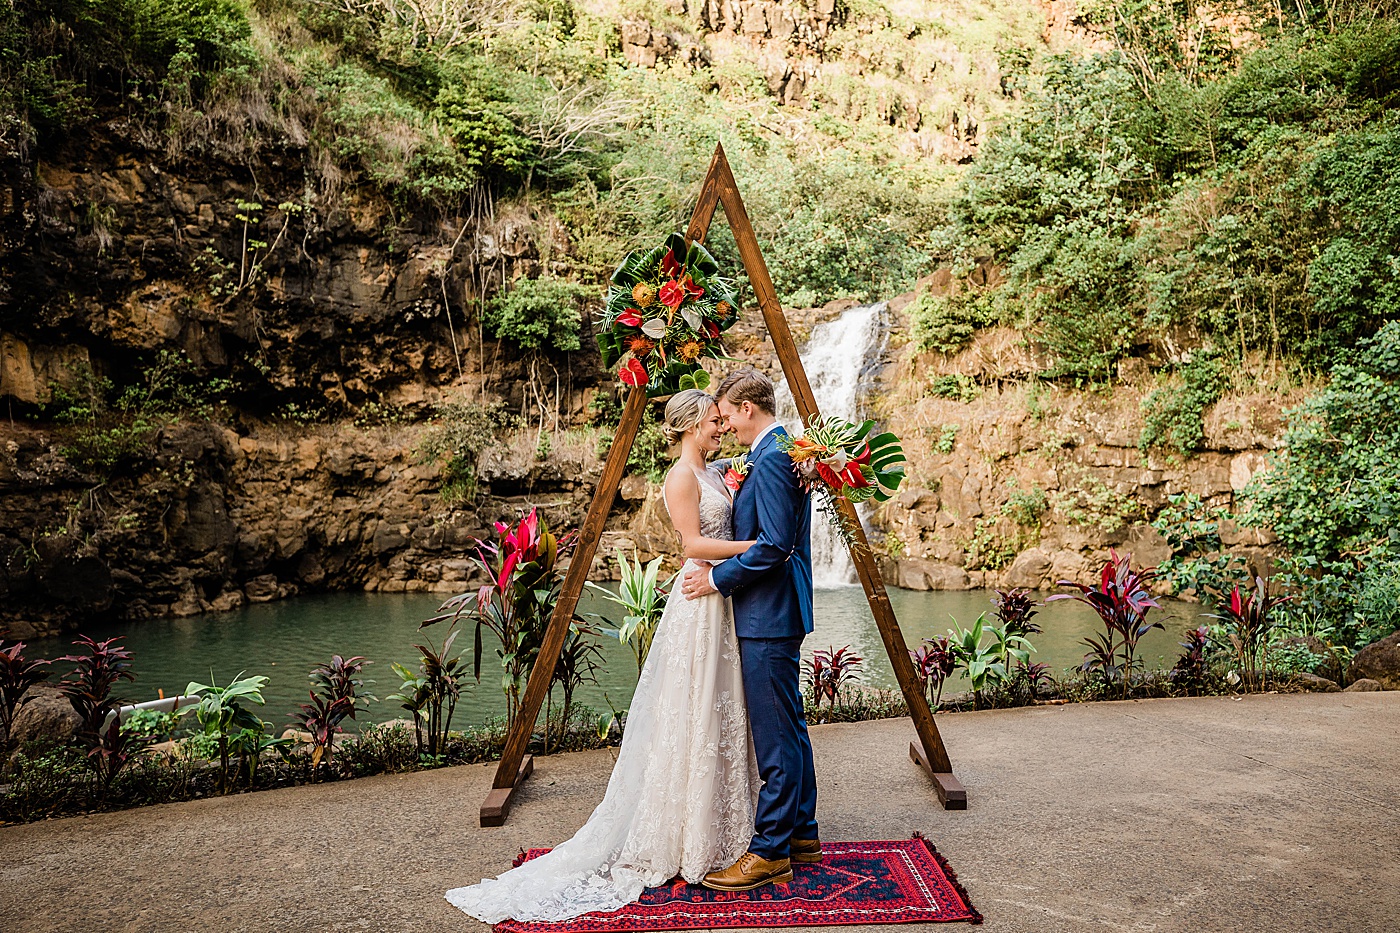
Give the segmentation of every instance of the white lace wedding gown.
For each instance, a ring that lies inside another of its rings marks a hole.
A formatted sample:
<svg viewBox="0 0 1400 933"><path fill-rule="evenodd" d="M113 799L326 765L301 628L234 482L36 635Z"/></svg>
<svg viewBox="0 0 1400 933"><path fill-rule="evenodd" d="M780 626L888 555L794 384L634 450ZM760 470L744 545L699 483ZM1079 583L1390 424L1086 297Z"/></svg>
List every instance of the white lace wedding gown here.
<svg viewBox="0 0 1400 933"><path fill-rule="evenodd" d="M730 601L718 594L687 601L676 587L668 600L630 706L623 740L602 802L575 836L547 853L493 879L446 892L447 900L468 914L491 924L509 918L521 921L560 921L594 911L613 911L637 900L644 888L661 885L678 875L696 883L709 871L728 866L746 851L753 832L754 811L760 782L750 739ZM700 514L702 535L732 540L731 501L714 470L701 477Z"/></svg>

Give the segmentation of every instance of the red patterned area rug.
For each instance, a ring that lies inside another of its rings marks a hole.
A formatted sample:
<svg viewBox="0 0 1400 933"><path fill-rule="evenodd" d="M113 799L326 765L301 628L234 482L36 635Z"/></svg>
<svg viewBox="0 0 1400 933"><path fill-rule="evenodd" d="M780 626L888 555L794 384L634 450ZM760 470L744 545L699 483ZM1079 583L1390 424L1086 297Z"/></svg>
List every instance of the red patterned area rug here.
<svg viewBox="0 0 1400 933"><path fill-rule="evenodd" d="M677 880L666 886L646 890L637 903L611 913L592 913L559 923L505 921L494 926L497 933L612 933L754 927L776 927L953 922L983 922L945 859L921 836L907 841L824 842L822 863L793 865L795 879L790 884L766 886L751 892L716 892ZM549 849L532 849L523 854L522 862L543 855Z"/></svg>

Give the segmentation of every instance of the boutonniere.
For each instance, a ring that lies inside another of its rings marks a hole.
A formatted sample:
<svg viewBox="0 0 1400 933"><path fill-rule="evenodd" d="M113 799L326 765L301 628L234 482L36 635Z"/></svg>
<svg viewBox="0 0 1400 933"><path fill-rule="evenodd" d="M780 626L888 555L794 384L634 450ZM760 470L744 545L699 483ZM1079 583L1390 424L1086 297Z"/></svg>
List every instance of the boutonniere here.
<svg viewBox="0 0 1400 933"><path fill-rule="evenodd" d="M731 491L737 493L749 471L750 463L745 455L739 455L731 460L729 466L724 475L723 482Z"/></svg>

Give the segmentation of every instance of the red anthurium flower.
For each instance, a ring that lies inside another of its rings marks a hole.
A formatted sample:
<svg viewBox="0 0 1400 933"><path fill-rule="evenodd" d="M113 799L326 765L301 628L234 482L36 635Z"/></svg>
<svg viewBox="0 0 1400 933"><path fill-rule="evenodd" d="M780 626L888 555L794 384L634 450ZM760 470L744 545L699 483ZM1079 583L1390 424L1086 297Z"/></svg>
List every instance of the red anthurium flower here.
<svg viewBox="0 0 1400 933"><path fill-rule="evenodd" d="M819 461L812 461L818 474L825 483L834 490L839 490L842 485L841 477L829 467Z"/></svg>
<svg viewBox="0 0 1400 933"><path fill-rule="evenodd" d="M871 458L871 452L868 442L861 453L851 459L851 462L862 465L868 465Z"/></svg>
<svg viewBox="0 0 1400 933"><path fill-rule="evenodd" d="M848 485L854 488L867 488L870 484L863 475L857 462L853 460L840 472L840 478Z"/></svg>
<svg viewBox="0 0 1400 933"><path fill-rule="evenodd" d="M649 381L649 376L645 368L639 360L632 359L621 367L618 374L620 380L626 385L633 387L645 386Z"/></svg>
<svg viewBox="0 0 1400 933"><path fill-rule="evenodd" d="M707 335L711 338L718 338L720 334L719 326L715 322L706 320L704 323L704 327Z"/></svg>
<svg viewBox="0 0 1400 933"><path fill-rule="evenodd" d="M617 317L617 323L626 326L640 328L643 323L639 313L636 309L626 309Z"/></svg>
<svg viewBox="0 0 1400 933"><path fill-rule="evenodd" d="M673 278L677 278L681 275L682 267L677 261L672 250L668 250L664 256L661 263L663 273L669 277Z"/></svg>
<svg viewBox="0 0 1400 933"><path fill-rule="evenodd" d="M705 290L693 282L689 274L687 274L680 280L680 284L688 296L696 298L703 296Z"/></svg>
<svg viewBox="0 0 1400 933"><path fill-rule="evenodd" d="M661 285L658 296L662 304L673 311L686 299L686 290L682 284L674 280Z"/></svg>

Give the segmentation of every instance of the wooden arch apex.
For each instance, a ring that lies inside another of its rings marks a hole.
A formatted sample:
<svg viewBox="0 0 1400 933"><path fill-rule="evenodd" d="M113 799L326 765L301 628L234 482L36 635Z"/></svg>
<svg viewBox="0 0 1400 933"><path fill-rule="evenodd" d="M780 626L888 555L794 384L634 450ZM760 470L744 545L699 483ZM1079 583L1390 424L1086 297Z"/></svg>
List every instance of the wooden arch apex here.
<svg viewBox="0 0 1400 933"><path fill-rule="evenodd" d="M647 403L645 387L633 387L629 394L561 591L496 772L493 787L480 809L481 826L503 825L516 790L533 769L533 760L526 751L590 568ZM806 425L818 415L817 404L722 146L717 145L686 233L687 242L704 242L716 208L722 205L797 408ZM966 791L953 775L950 760L909 655L908 649L853 505L841 499L840 507L855 530L857 545L850 553L915 727L917 742L910 744L910 757L929 773L944 809L966 809Z"/></svg>

